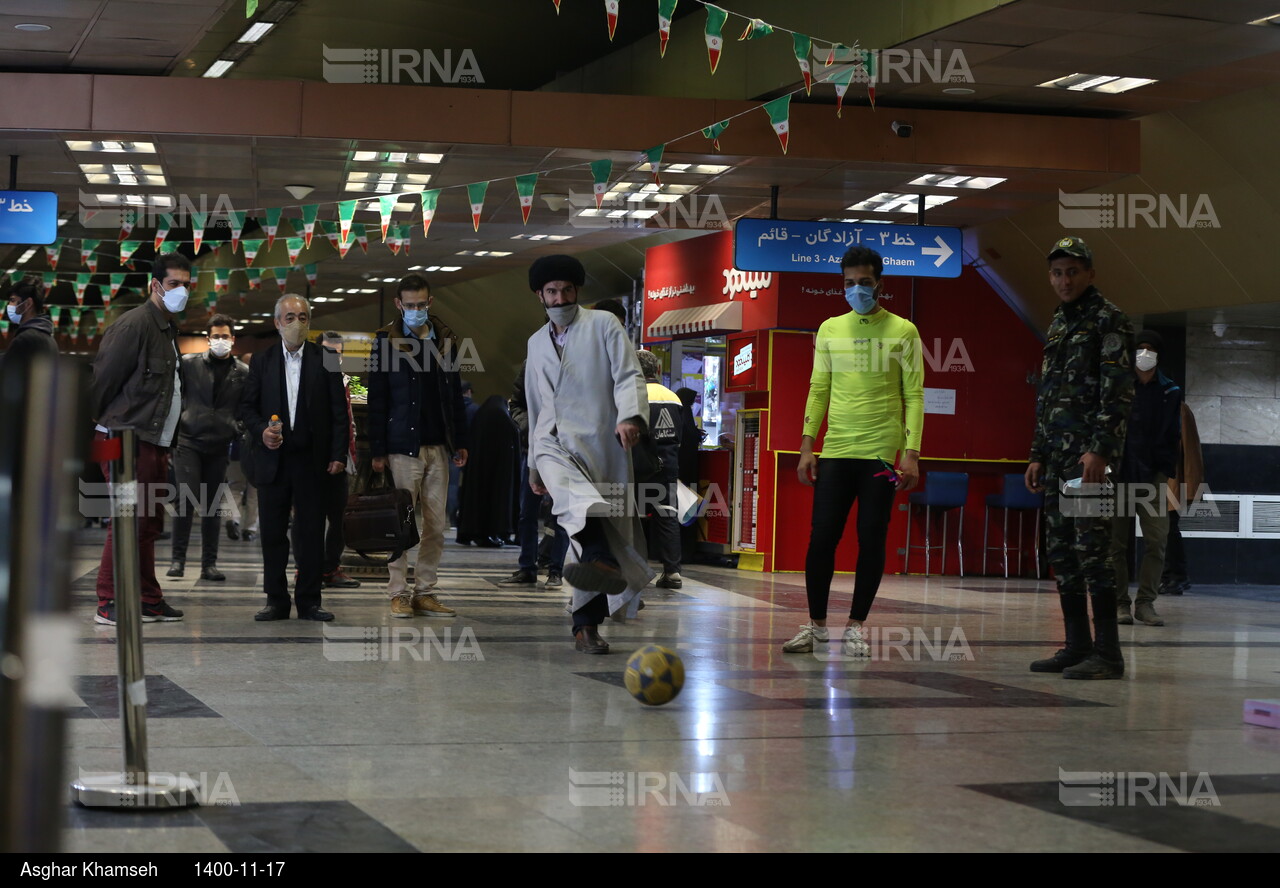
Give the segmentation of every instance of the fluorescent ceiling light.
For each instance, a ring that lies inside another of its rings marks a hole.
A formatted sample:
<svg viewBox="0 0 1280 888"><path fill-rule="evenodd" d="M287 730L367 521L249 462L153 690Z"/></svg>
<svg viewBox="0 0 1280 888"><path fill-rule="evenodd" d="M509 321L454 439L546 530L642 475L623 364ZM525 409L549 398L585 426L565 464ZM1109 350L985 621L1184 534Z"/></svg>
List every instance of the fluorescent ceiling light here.
<svg viewBox="0 0 1280 888"><path fill-rule="evenodd" d="M721 174L732 168L728 165L712 164L691 164L681 163L663 164L659 163L660 172L675 172L709 176ZM653 167L646 161L633 169L638 172L651 172Z"/></svg>
<svg viewBox="0 0 1280 888"><path fill-rule="evenodd" d="M164 186L168 184L160 164L143 164L114 163L110 164L79 164L88 184L107 185L117 184L135 186L139 184L149 186Z"/></svg>
<svg viewBox="0 0 1280 888"><path fill-rule="evenodd" d="M346 292L344 288L334 288L333 293L337 294Z"/></svg>
<svg viewBox="0 0 1280 888"><path fill-rule="evenodd" d="M424 269L425 271L430 272L440 271L440 266L436 265L432 265Z"/></svg>
<svg viewBox="0 0 1280 888"><path fill-rule="evenodd" d="M270 22L257 22L245 31L237 41L239 43L255 43L259 41L274 27L274 23Z"/></svg>
<svg viewBox="0 0 1280 888"><path fill-rule="evenodd" d="M916 212L921 195L901 193L884 192L845 208L853 211L894 212L899 213ZM924 195L924 207L928 209L956 200L956 195Z"/></svg>
<svg viewBox="0 0 1280 888"><path fill-rule="evenodd" d="M601 209L589 208L580 211L575 215L579 217L593 217L604 216L608 211Z"/></svg>
<svg viewBox="0 0 1280 888"><path fill-rule="evenodd" d="M455 272L461 270L461 266L442 266L438 269L442 272Z"/></svg>
<svg viewBox="0 0 1280 888"><path fill-rule="evenodd" d="M438 164L442 162L444 154L440 153L406 152L389 152L366 150L357 150L352 152L351 161L364 163L379 162L403 164L408 163Z"/></svg>
<svg viewBox="0 0 1280 888"><path fill-rule="evenodd" d="M358 291L362 294L372 294L380 291L376 288L363 288Z"/></svg>
<svg viewBox="0 0 1280 888"><path fill-rule="evenodd" d="M357 162L367 162L376 160L378 156L377 152L369 151L355 151L352 156L352 161Z"/></svg>
<svg viewBox="0 0 1280 888"><path fill-rule="evenodd" d="M34 247L27 250L19 257L18 262L20 264L29 261L34 255L36 251Z"/></svg>
<svg viewBox="0 0 1280 888"><path fill-rule="evenodd" d="M99 204L107 206L149 206L155 209L168 209L175 207L175 199L169 195L114 194L106 194L100 193L95 195Z"/></svg>
<svg viewBox="0 0 1280 888"><path fill-rule="evenodd" d="M202 75L202 77L209 78L217 78L221 77L234 66L234 62L226 60L220 59L214 62Z"/></svg>
<svg viewBox="0 0 1280 888"><path fill-rule="evenodd" d="M329 302L340 303L345 301L345 297L329 297Z"/></svg>
<svg viewBox="0 0 1280 888"><path fill-rule="evenodd" d="M647 219L659 214L659 211L655 209L643 209L641 210L634 210L628 213L629 218L638 219Z"/></svg>
<svg viewBox="0 0 1280 888"><path fill-rule="evenodd" d="M944 174L926 174L910 181L909 184L915 186L980 189L987 189L1006 181L1006 178L992 177L984 177Z"/></svg>
<svg viewBox="0 0 1280 888"><path fill-rule="evenodd" d="M1157 81L1153 79L1112 75L1098 75L1075 73L1038 84L1038 86L1079 91L1099 92L1109 94L1122 93Z"/></svg>
<svg viewBox="0 0 1280 888"><path fill-rule="evenodd" d="M408 156L408 152L390 152L387 156L388 162L395 163L403 163L407 162Z"/></svg>
<svg viewBox="0 0 1280 888"><path fill-rule="evenodd" d="M66 140L66 144L69 150L80 152L127 153L141 153L152 154L156 153L154 143L148 142L137 142L110 140L104 141L72 140Z"/></svg>
<svg viewBox="0 0 1280 888"><path fill-rule="evenodd" d="M321 303L325 303L329 301L327 297L323 296L313 296L310 301L317 304Z"/></svg>
<svg viewBox="0 0 1280 888"><path fill-rule="evenodd" d="M573 235L547 235L547 239L554 241L562 241L570 239Z"/></svg>
<svg viewBox="0 0 1280 888"><path fill-rule="evenodd" d="M489 251L489 255L493 257L504 257L512 255L511 251Z"/></svg>

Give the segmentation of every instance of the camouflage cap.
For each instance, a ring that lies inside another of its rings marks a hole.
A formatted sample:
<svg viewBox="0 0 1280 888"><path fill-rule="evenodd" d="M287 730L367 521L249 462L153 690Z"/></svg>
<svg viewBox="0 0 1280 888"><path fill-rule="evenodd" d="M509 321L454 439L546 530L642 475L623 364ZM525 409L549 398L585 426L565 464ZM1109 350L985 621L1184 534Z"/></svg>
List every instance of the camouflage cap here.
<svg viewBox="0 0 1280 888"><path fill-rule="evenodd" d="M1092 262L1092 252L1083 239L1075 236L1066 236L1055 242L1047 257L1049 261L1062 257L1070 257L1079 258Z"/></svg>

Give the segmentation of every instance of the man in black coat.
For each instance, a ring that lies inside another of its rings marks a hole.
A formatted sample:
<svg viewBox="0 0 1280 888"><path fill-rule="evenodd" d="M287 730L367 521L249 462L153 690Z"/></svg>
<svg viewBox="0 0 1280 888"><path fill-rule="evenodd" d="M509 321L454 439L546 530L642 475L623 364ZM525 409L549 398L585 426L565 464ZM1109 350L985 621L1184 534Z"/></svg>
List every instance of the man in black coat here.
<svg viewBox="0 0 1280 888"><path fill-rule="evenodd" d="M14 285L8 297L7 318L15 330L4 358L16 360L17 355L29 352L45 352L54 356L60 354L54 337L55 328L44 307L44 287L38 278L28 277Z"/></svg>
<svg viewBox="0 0 1280 888"><path fill-rule="evenodd" d="M219 534L219 509L222 503L229 460L229 445L237 433L236 414L248 373L248 366L230 354L234 344L234 320L226 314L215 314L208 324L209 351L184 355L179 365L183 384L183 405L174 457L175 471L179 488L178 511L174 524L170 577L183 577L194 514L198 509L202 518L201 580L224 581L226 576L217 569Z"/></svg>
<svg viewBox="0 0 1280 888"><path fill-rule="evenodd" d="M324 545L324 492L329 489L328 475L337 475L345 470L348 441L348 421L340 368L318 345L306 341L310 318L309 303L302 296L286 294L277 301L274 320L282 339L254 357L237 414L252 445L241 457L248 479L258 487L265 590L268 604L254 618L259 621L287 619L291 608L286 573L290 542L288 537L290 510L294 512L292 538L298 575L294 596L299 619L330 621L334 615L321 607L321 580Z"/></svg>

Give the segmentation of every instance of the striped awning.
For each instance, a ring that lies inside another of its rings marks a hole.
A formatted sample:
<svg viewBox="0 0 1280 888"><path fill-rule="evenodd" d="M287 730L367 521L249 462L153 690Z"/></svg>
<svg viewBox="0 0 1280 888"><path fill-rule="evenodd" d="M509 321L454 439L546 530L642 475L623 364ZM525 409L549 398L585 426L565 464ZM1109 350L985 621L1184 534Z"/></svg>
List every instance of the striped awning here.
<svg viewBox="0 0 1280 888"><path fill-rule="evenodd" d="M668 339L691 335L702 335L725 332L742 331L742 302L732 301L705 306L668 310L658 317L648 328L647 337L653 339Z"/></svg>

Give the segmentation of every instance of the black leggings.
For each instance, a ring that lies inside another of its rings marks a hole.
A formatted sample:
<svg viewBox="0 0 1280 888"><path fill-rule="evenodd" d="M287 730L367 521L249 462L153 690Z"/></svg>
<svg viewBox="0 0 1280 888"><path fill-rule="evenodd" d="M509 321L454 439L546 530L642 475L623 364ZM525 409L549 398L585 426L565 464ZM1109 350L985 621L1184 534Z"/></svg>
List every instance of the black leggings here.
<svg viewBox="0 0 1280 888"><path fill-rule="evenodd" d="M882 462L873 459L823 458L818 461L818 476L814 498L811 533L805 568L810 619L826 620L831 581L835 567L835 553L855 500L859 502L857 521L858 551L854 597L849 618L860 621L866 619L878 590L885 564L885 545L896 488L892 479L874 476L886 471Z"/></svg>

